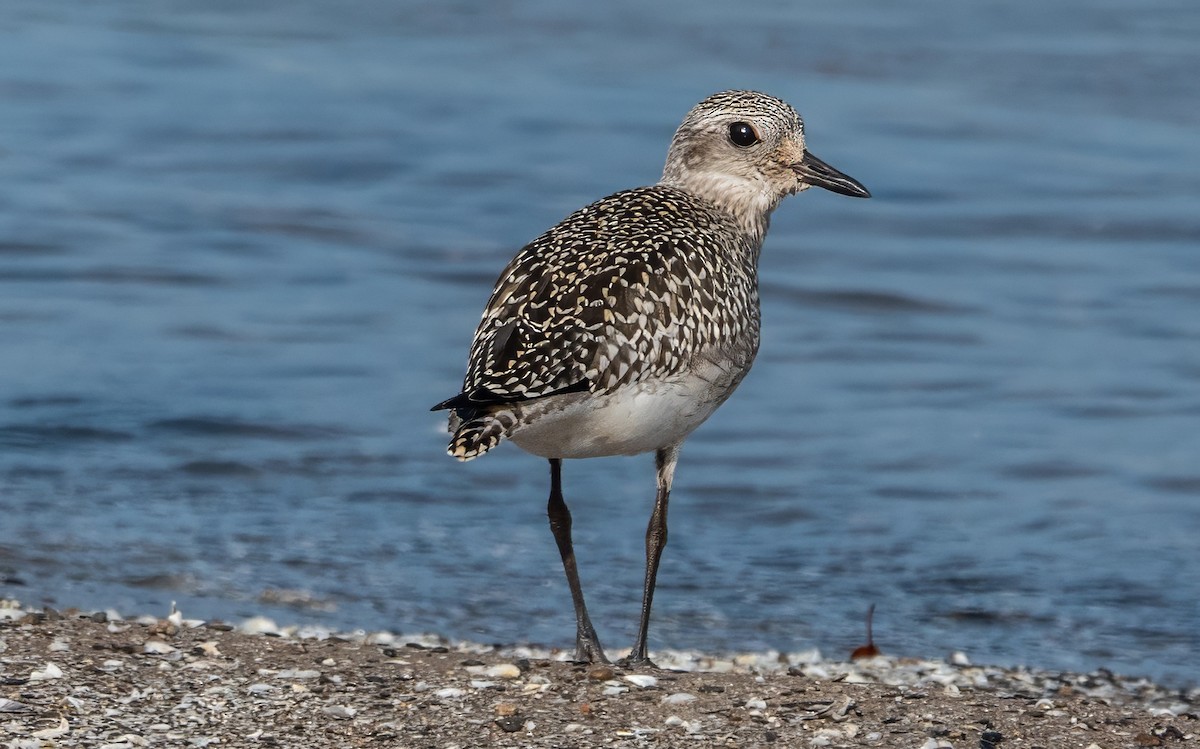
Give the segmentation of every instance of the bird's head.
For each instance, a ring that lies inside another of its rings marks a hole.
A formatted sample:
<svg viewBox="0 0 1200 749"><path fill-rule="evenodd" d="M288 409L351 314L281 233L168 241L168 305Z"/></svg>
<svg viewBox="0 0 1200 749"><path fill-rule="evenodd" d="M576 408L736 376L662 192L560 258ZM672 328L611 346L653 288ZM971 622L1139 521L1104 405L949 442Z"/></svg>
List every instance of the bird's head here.
<svg viewBox="0 0 1200 749"><path fill-rule="evenodd" d="M784 197L815 186L853 197L870 197L868 190L858 182L812 155L806 148L803 121L794 108L776 97L753 91L732 90L715 94L698 103L686 116L673 137L660 184L676 187L705 198L731 213L751 233L761 238L772 211Z"/></svg>

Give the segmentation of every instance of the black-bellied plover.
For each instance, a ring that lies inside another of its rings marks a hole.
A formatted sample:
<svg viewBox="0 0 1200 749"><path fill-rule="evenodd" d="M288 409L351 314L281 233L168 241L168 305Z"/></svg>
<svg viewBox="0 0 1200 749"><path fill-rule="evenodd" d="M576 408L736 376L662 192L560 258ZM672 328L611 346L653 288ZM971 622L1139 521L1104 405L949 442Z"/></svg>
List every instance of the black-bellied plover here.
<svg viewBox="0 0 1200 749"><path fill-rule="evenodd" d="M547 512L573 598L577 627L575 659L608 662L585 607L572 544L571 517L561 491L561 460L656 452L657 494L646 535L646 569L638 635L626 663L647 666L647 632L659 561L667 538L667 504L681 445L731 394L751 367L759 346L760 324L757 266L770 215L784 197L815 186L853 197L870 197L866 187L808 153L801 117L785 101L762 93L736 90L714 94L694 106L672 138L659 184L620 192L577 211L524 247L500 274L472 343L462 393L432 407L451 410L449 454L465 462L509 439L528 452L549 459L552 480Z"/></svg>

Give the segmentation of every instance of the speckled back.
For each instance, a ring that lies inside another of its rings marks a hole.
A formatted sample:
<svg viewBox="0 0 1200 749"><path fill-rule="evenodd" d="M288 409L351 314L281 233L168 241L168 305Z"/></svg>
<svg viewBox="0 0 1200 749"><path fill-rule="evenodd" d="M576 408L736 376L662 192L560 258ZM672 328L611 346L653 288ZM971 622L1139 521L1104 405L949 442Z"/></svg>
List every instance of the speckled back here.
<svg viewBox="0 0 1200 749"><path fill-rule="evenodd" d="M539 397L570 389L604 392L647 378L663 378L682 371L696 357L715 350L750 363L759 343L759 317L756 269L759 248L726 214L700 198L675 188L655 186L621 192L579 210L522 249L502 273L485 310L472 347L463 391L477 405Z"/></svg>

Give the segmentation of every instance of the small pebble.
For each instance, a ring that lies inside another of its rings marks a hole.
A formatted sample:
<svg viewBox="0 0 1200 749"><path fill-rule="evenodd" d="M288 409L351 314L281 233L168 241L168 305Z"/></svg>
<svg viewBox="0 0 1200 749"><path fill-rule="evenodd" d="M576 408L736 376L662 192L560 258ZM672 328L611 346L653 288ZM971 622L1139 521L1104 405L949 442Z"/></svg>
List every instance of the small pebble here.
<svg viewBox="0 0 1200 749"><path fill-rule="evenodd" d="M767 707L766 701L761 698L751 698L743 705L748 709L756 709L761 710Z"/></svg>
<svg viewBox="0 0 1200 749"><path fill-rule="evenodd" d="M603 665L591 669L588 673L588 678L597 681L607 681L613 679L615 676L615 671L611 666Z"/></svg>
<svg viewBox="0 0 1200 749"><path fill-rule="evenodd" d="M508 733L512 733L520 730L524 727L525 719L518 714L502 717L497 717L494 721L502 730Z"/></svg>
<svg viewBox="0 0 1200 749"><path fill-rule="evenodd" d="M357 711L356 709L350 707L338 705L323 707L322 712L335 719L344 720L353 718Z"/></svg>
<svg viewBox="0 0 1200 749"><path fill-rule="evenodd" d="M455 687L447 687L436 690L433 694L442 699L453 699L463 697L467 692L463 689Z"/></svg>

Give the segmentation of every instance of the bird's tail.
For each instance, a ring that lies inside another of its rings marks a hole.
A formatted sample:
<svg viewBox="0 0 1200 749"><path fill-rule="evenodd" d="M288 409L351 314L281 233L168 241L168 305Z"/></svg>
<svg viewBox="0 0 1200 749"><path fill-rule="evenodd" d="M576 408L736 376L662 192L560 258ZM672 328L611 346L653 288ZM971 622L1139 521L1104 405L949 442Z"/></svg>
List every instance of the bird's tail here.
<svg viewBox="0 0 1200 749"><path fill-rule="evenodd" d="M497 445L510 433L515 421L511 413L502 411L498 413L484 413L464 421L459 419L456 413L451 418L450 428L453 434L447 450L449 455L465 462L483 454Z"/></svg>

